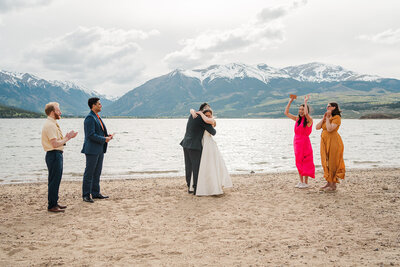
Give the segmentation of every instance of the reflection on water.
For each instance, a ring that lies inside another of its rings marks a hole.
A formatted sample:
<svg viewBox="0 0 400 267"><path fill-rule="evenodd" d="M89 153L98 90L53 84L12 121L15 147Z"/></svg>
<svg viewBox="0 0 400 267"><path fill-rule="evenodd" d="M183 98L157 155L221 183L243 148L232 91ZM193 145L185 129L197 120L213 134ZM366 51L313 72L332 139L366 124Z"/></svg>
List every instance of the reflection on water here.
<svg viewBox="0 0 400 267"><path fill-rule="evenodd" d="M116 132L115 139L111 141L104 162L102 177L106 179L123 178L143 178L184 175L183 151L179 144L184 135L186 119L105 119L109 132ZM288 119L218 119L217 135L214 137L225 160L230 173L273 172L296 170L292 143L294 122ZM0 119L0 138L1 142L0 163L0 183L11 183L47 181L47 170L44 159L45 154L41 146L41 129L45 119ZM339 131L345 144L345 163L347 168L399 167L398 158L394 155L399 155L400 140L396 135L400 130L400 120L344 120ZM83 119L61 119L59 123L64 133L72 129L79 132L78 136L66 144L64 156L64 171L63 180L81 180L85 165L85 157L80 152L83 142ZM314 161L317 169L321 169L319 152L320 132L314 129L310 137L314 152Z"/></svg>

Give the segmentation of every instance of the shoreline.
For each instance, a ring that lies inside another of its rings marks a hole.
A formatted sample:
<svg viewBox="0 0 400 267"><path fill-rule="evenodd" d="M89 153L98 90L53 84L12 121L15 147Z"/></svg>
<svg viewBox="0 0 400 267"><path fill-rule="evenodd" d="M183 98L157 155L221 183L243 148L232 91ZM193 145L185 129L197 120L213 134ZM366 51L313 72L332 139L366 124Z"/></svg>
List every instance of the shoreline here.
<svg viewBox="0 0 400 267"><path fill-rule="evenodd" d="M139 178L140 177L116 178L105 178L101 177L101 182L104 181L137 180L170 179L185 179L183 175L171 175L169 176L151 176ZM250 173L252 172L240 173L231 173L230 176L233 177L247 175L253 176L262 175L272 175L276 174L281 175L287 174L289 175L299 173L295 170L289 170L285 171L258 172ZM377 171L381 170L383 171L387 170L400 171L400 167L389 166L391 167L376 167L356 168L352 168L346 169L346 173L348 172L361 171ZM39 181L16 182L14 180L10 180L14 182L6 183L6 180L0 178L0 186L14 185L35 184L47 184L47 180ZM82 182L83 173L81 178L72 179L64 180L64 176L60 183L73 183ZM322 173L321 169L316 170L316 175ZM173 171L165 171L165 173L169 173ZM310 181L314 180L313 178L309 178ZM320 175L321 180L323 177L323 175ZM160 171L155 171L156 174ZM318 179L317 175L315 179Z"/></svg>
<svg viewBox="0 0 400 267"><path fill-rule="evenodd" d="M152 179L107 180L101 182L102 193L111 196L106 200L97 200L93 203L83 202L81 196L81 181L61 182L60 191L60 204L69 206L64 214L47 213L47 184L43 183L1 185L0 199L0 266L39 266L50 265L73 266L196 266L200 265L225 266L262 266L269 265L304 266L343 266L400 265L400 168L384 169L349 170L335 193L322 193L317 189L324 184L321 171L316 173L316 179L310 179L311 189L294 189L298 179L297 172L285 173L232 175L233 188L224 190L225 194L220 196L198 197L188 194L184 177L168 177Z"/></svg>

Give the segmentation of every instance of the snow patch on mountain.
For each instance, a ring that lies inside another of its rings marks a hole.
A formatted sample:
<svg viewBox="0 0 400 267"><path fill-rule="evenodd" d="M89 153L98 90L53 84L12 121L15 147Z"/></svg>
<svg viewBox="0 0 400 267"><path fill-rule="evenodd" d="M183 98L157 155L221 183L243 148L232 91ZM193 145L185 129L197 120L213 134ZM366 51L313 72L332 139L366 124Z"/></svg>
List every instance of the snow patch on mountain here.
<svg viewBox="0 0 400 267"><path fill-rule="evenodd" d="M288 73L292 78L299 81L318 82L329 82L352 81L375 81L381 78L377 76L367 75L361 75L355 72L347 70L340 66L315 62L312 63L304 64L295 66L291 66L281 69Z"/></svg>
<svg viewBox="0 0 400 267"><path fill-rule="evenodd" d="M19 87L21 83L27 84L31 86L39 87L43 87L45 88L51 86L58 87L67 92L72 89L84 91L86 93L90 95L99 95L97 92L75 82L65 81L56 81L58 80L48 81L28 73L22 73L6 71L0 70L0 78L3 82L11 84L17 87Z"/></svg>
<svg viewBox="0 0 400 267"><path fill-rule="evenodd" d="M296 66L291 66L280 69L269 66L265 64L251 65L236 63L232 63L224 65L213 65L205 69L183 70L177 69L170 74L174 75L178 73L193 78L199 79L201 83L206 80L211 81L215 79L220 78L232 80L236 78L244 79L245 78L255 78L267 84L271 79L284 78L291 78L299 81L318 82L360 81L379 81L381 77L374 75L359 74L355 72L347 70L340 66L339 66L315 62Z"/></svg>
<svg viewBox="0 0 400 267"><path fill-rule="evenodd" d="M290 78L287 74L279 69L273 68L264 64L256 65L248 65L237 63L230 63L232 64L220 65L213 65L205 69L185 70L180 72L186 76L196 78L202 82L205 80L211 81L218 78L232 79L238 78L242 79L247 78L255 78L265 83L268 83L270 79L277 78Z"/></svg>

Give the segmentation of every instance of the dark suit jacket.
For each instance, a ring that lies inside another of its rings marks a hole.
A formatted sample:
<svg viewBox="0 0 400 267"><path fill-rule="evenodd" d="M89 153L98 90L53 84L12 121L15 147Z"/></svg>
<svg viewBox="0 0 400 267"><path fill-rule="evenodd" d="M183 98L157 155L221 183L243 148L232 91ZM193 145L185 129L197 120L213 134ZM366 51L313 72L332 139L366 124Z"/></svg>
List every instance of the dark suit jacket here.
<svg viewBox="0 0 400 267"><path fill-rule="evenodd" d="M101 126L100 121L97 116L92 110L86 117L84 121L84 126L85 138L83 146L81 153L97 155L102 153L106 153L107 147L106 136L108 136L107 130L105 125L103 121L102 121L104 128L104 132Z"/></svg>
<svg viewBox="0 0 400 267"><path fill-rule="evenodd" d="M201 117L202 116L197 116L195 119L190 115L187 123L185 136L183 140L182 140L180 144L182 147L197 150L202 150L202 139L204 132L204 130L207 130L211 135L215 135L216 134L216 130L209 124L205 123Z"/></svg>

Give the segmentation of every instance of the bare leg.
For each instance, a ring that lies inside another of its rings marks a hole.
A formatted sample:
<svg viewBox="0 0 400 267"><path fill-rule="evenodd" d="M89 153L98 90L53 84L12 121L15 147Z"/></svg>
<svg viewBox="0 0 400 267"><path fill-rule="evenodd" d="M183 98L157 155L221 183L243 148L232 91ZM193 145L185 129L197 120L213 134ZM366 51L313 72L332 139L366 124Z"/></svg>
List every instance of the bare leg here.
<svg viewBox="0 0 400 267"><path fill-rule="evenodd" d="M322 190L330 186L330 184L328 181L324 186L320 188Z"/></svg>
<svg viewBox="0 0 400 267"><path fill-rule="evenodd" d="M328 191L335 191L336 189L336 185L333 181L332 183L327 183L329 184L328 187L327 187L323 190Z"/></svg>
<svg viewBox="0 0 400 267"><path fill-rule="evenodd" d="M303 175L302 177L299 173L300 181L302 184L303 182Z"/></svg>
<svg viewBox="0 0 400 267"><path fill-rule="evenodd" d="M331 188L334 190L336 190L336 184L334 181L331 185Z"/></svg>
<svg viewBox="0 0 400 267"><path fill-rule="evenodd" d="M308 176L304 176L305 185L306 184L308 184Z"/></svg>

